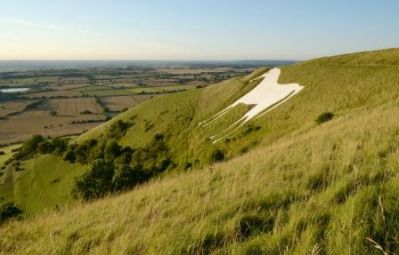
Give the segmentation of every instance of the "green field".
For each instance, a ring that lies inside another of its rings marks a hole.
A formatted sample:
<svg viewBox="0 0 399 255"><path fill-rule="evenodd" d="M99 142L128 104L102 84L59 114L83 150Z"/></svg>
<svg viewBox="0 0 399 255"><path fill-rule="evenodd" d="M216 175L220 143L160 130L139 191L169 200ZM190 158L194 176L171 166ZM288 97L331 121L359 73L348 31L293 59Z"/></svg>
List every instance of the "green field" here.
<svg viewBox="0 0 399 255"><path fill-rule="evenodd" d="M0 72L0 88L5 89L15 87L27 88L29 91L14 93L0 93L0 145L5 145L23 142L33 135L39 134L54 137L75 134L80 134L100 124L102 119L107 119L149 98L204 86L224 80L232 77L246 75L256 68L252 65L248 66L238 66L233 63L228 63L224 66L214 68L211 63L200 66L187 63L181 66L142 66L138 65L122 67L117 65L84 68L77 65L75 69L62 66L53 69L39 68L34 70L16 67L12 72ZM97 118L88 114L89 109L83 109L79 112L87 112L83 114L59 114L53 106L62 105L66 101L76 101L76 109L85 107L85 99L90 100L94 99L100 103L104 101L102 117L99 113ZM110 108L107 108L107 98L116 96L133 97L140 98L133 101L126 99L110 103Z"/></svg>
<svg viewBox="0 0 399 255"><path fill-rule="evenodd" d="M398 122L399 105L399 48L311 60L282 68L280 83L298 82L305 87L299 94L269 113L244 126L215 145L211 143L209 137L223 130L239 118L249 107L241 105L219 120L205 127L199 125L246 93L260 81L252 81L267 70L263 68L248 76L236 78L207 87L158 97L144 102L75 139L74 143L81 144L92 139L105 140L110 129L119 119L131 124L117 140L119 144L137 148L149 144L155 134L162 133L166 137L175 168L123 194L113 195L86 204L72 203L71 191L74 177L84 172L86 165L65 163L61 158L49 155L40 155L22 163L23 171L15 171L9 166L1 179L0 193L13 199L36 216L7 223L0 227L0 253L7 254L270 254L398 254L399 250L399 130ZM223 151L225 161L215 163L209 160L209 153L216 149ZM60 210L37 214L44 208L50 209L66 203ZM329 112L333 118L317 122L318 116Z"/></svg>
<svg viewBox="0 0 399 255"><path fill-rule="evenodd" d="M4 174L0 180L0 192L1 200L12 201L19 205L23 205L24 210L28 215L42 211L46 209L56 209L56 207L61 207L73 201L71 193L75 178L83 173L86 168L82 165L76 164L72 165L55 156L47 155L43 155L36 158L23 162L20 167L20 170L16 170L14 165L9 165Z"/></svg>
<svg viewBox="0 0 399 255"><path fill-rule="evenodd" d="M115 89L111 87L97 86L90 86L78 89L81 94L87 96L95 96L99 97L108 96L134 95L139 94L154 94L167 93L186 90L194 88L193 86L185 85L167 85L163 86L131 86L126 88L120 89Z"/></svg>
<svg viewBox="0 0 399 255"><path fill-rule="evenodd" d="M12 145L4 147L0 147L0 151L4 152L4 154L2 155L0 155L0 168L2 168L3 167L5 162L11 157L12 157L12 150L16 149L21 146L18 144L14 145Z"/></svg>
<svg viewBox="0 0 399 255"><path fill-rule="evenodd" d="M181 91L194 88L193 86L185 85L169 85L167 86L154 86L142 87L138 87L130 88L129 91L131 91L136 94L145 93L166 93L174 91Z"/></svg>

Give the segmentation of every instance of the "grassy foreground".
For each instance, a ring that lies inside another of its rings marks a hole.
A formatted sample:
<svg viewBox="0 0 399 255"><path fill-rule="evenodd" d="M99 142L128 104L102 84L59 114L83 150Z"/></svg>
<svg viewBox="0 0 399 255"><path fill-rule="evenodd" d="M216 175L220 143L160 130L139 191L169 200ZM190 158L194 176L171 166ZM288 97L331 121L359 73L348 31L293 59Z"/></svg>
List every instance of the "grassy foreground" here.
<svg viewBox="0 0 399 255"><path fill-rule="evenodd" d="M399 130L396 119L391 117L399 114L398 102L368 110L361 110L344 116L299 135L282 139L275 143L224 163L175 177L169 177L146 185L126 194L65 210L58 213L50 213L21 222L9 223L0 229L0 250L5 254L81 254L89 252L95 254L313 254L382 254L371 242L377 242L386 251L399 252L399 207L397 200L399 193L398 159L399 153Z"/></svg>
<svg viewBox="0 0 399 255"><path fill-rule="evenodd" d="M270 254L399 254L399 136L398 116L399 112L399 49L388 50L333 57L306 62L284 68L280 82L298 82L306 87L302 92L275 110L257 119L252 125L261 127L257 132L247 132L247 126L218 144L232 159L224 162L189 171L178 175L165 175L124 194L85 204L76 204L56 212L45 212L25 220L10 222L0 227L0 253L9 254ZM170 132L173 138L169 142L176 155L186 152L180 159L181 164L196 158L211 146L205 137L229 125L245 109L236 109L235 113L206 128L200 128L197 124L222 109L239 96L250 78L203 90L196 90L157 99L156 103L145 102L117 118L134 119L137 123L119 140L123 144L145 144L154 132ZM334 113L334 119L319 125L314 121L320 114L328 111ZM84 134L78 141L100 136L107 124ZM144 132L145 119L155 126L151 132ZM217 96L223 96L223 100L216 101ZM245 148L254 148L247 153Z"/></svg>

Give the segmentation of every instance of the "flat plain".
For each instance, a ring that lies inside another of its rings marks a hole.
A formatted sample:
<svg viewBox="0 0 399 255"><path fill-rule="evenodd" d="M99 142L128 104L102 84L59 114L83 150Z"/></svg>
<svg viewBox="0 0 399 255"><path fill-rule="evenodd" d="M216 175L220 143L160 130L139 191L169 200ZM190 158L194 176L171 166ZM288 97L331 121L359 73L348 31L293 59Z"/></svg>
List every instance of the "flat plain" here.
<svg viewBox="0 0 399 255"><path fill-rule="evenodd" d="M168 66L150 67L146 66L108 67L65 69L43 69L31 71L0 72L0 89L10 89L27 88L27 92L8 93L0 92L0 145L6 145L21 142L36 134L47 136L64 136L74 134L79 134L104 122L117 114L142 102L163 95L198 88L242 74L246 74L254 69L250 67L240 66L226 66L218 67L199 65L185 65L181 66Z"/></svg>

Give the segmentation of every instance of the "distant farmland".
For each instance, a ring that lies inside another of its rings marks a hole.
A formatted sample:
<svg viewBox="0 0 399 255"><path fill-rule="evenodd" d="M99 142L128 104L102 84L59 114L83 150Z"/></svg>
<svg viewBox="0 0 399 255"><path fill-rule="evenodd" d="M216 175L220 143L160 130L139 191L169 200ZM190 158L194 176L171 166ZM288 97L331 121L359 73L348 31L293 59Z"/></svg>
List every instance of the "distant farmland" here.
<svg viewBox="0 0 399 255"><path fill-rule="evenodd" d="M98 104L94 98L65 98L61 99L50 99L43 102L40 106L39 104L38 109L48 110L53 112L60 116L78 116L79 114L86 113L99 114L103 113L103 109L101 105Z"/></svg>
<svg viewBox="0 0 399 255"><path fill-rule="evenodd" d="M100 100L105 107L110 111L115 112L122 111L127 108L132 107L144 101L154 97L154 95L136 95L132 96L118 96L104 97L100 98Z"/></svg>
<svg viewBox="0 0 399 255"><path fill-rule="evenodd" d="M12 94L0 94L0 145L21 142L35 134L40 134L46 136L59 136L75 134L79 134L100 124L111 117L148 99L161 95L192 89L200 88L208 84L213 83L250 72L254 68L231 66L218 67L194 66L167 66L157 67L136 66L132 67L79 68L75 69L21 71L6 73L0 73L0 88L29 88L28 92Z"/></svg>

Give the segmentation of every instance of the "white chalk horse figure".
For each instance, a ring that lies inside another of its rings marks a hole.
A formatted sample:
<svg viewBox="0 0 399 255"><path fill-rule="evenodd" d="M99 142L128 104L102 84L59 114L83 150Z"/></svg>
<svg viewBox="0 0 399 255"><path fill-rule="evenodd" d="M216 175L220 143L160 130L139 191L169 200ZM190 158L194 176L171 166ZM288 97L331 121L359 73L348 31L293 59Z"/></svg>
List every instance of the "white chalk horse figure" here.
<svg viewBox="0 0 399 255"><path fill-rule="evenodd" d="M283 103L302 90L304 86L295 83L291 84L278 84L278 79L281 73L280 68L274 68L256 79L264 78L254 89L253 89L245 95L223 110L216 114L208 120L199 124L202 126L207 126L224 115L236 106L240 104L253 105L253 107L242 117L222 132L222 134L229 130L232 131L219 138L219 135L215 135L209 138L215 143L221 140L235 130L234 127L237 128L254 118L261 116Z"/></svg>

